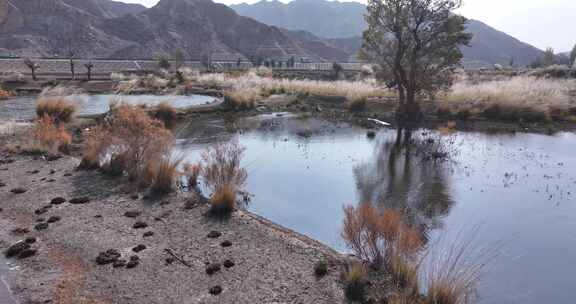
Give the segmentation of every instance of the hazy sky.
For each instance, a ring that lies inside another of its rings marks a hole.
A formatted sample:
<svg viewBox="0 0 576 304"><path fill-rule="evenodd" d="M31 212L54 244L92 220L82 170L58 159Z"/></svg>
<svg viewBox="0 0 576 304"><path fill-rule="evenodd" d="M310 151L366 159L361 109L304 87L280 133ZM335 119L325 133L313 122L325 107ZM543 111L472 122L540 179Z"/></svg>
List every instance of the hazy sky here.
<svg viewBox="0 0 576 304"><path fill-rule="evenodd" d="M553 47L556 52L565 52L571 50L576 42L576 0L464 0L464 7L460 10L464 16L482 21L497 29L505 32L521 40L540 48ZM140 3L149 7L155 5L159 0L118 0L125 2ZM251 4L260 0L214 0L219 3L232 4L246 2ZM358 0L358 2L366 3L366 0ZM284 0L281 2L290 2Z"/></svg>

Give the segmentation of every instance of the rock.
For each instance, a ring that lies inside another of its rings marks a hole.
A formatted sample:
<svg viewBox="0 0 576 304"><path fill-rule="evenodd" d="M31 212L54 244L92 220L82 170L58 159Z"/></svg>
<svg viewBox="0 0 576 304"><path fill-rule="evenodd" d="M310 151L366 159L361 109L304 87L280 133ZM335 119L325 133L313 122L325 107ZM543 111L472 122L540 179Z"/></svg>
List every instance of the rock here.
<svg viewBox="0 0 576 304"><path fill-rule="evenodd" d="M55 174L56 171L53 169L51 169L49 173L50 174Z"/></svg>
<svg viewBox="0 0 576 304"><path fill-rule="evenodd" d="M150 237L154 235L154 232L152 231L148 231L144 233L143 236L144 237Z"/></svg>
<svg viewBox="0 0 576 304"><path fill-rule="evenodd" d="M222 247L228 247L232 246L232 243L229 241L227 240L223 242L220 244Z"/></svg>
<svg viewBox="0 0 576 304"><path fill-rule="evenodd" d="M141 215L141 212L139 211L128 211L124 213L125 218L126 217L133 218L137 217Z"/></svg>
<svg viewBox="0 0 576 304"><path fill-rule="evenodd" d="M137 253L142 251L146 249L148 247L144 246L146 245L140 244L136 246L131 250Z"/></svg>
<svg viewBox="0 0 576 304"><path fill-rule="evenodd" d="M214 264L209 264L206 268L206 273L209 275L211 275L221 270L221 265L217 263L212 263Z"/></svg>
<svg viewBox="0 0 576 304"><path fill-rule="evenodd" d="M63 203L66 202L66 199L62 197L56 197L52 199L50 203L54 205L58 205Z"/></svg>
<svg viewBox="0 0 576 304"><path fill-rule="evenodd" d="M70 200L69 203L74 204L85 204L89 202L91 200L87 197L78 197Z"/></svg>
<svg viewBox="0 0 576 304"><path fill-rule="evenodd" d="M130 256L130 261L138 261L140 260L139 256L135 255L131 255L133 256Z"/></svg>
<svg viewBox="0 0 576 304"><path fill-rule="evenodd" d="M5 253L6 258L10 258L20 254L22 251L27 250L31 248L30 244L27 243L23 241L18 241L20 242L15 243L8 248Z"/></svg>
<svg viewBox="0 0 576 304"><path fill-rule="evenodd" d="M118 250L114 249L110 249L104 252L100 252L96 259L96 263L99 265L104 265L116 262L121 256L120 252Z"/></svg>
<svg viewBox="0 0 576 304"><path fill-rule="evenodd" d="M140 197L139 196L138 194L134 194L130 196L131 199L136 200Z"/></svg>
<svg viewBox="0 0 576 304"><path fill-rule="evenodd" d="M50 209L54 206L50 205L47 205L41 208L45 209Z"/></svg>
<svg viewBox="0 0 576 304"><path fill-rule="evenodd" d="M25 239L25 242L29 244L33 244L36 243L37 239L34 237L29 237Z"/></svg>
<svg viewBox="0 0 576 304"><path fill-rule="evenodd" d="M20 188L15 188L9 191L15 194L21 194L27 192L27 189L19 187Z"/></svg>
<svg viewBox="0 0 576 304"><path fill-rule="evenodd" d="M210 231L207 235L208 238L217 238L221 236L222 234L221 232L217 231Z"/></svg>
<svg viewBox="0 0 576 304"><path fill-rule="evenodd" d="M113 262L113 267L115 268L124 267L126 265L126 261L121 259L117 260Z"/></svg>
<svg viewBox="0 0 576 304"><path fill-rule="evenodd" d="M219 295L222 291L222 287L218 285L211 287L209 291L210 294L215 295Z"/></svg>
<svg viewBox="0 0 576 304"><path fill-rule="evenodd" d="M49 224L47 223L41 223L39 224L38 224L34 227L35 229L41 231L39 230L44 230L48 228L49 226Z"/></svg>
<svg viewBox="0 0 576 304"><path fill-rule="evenodd" d="M126 268L130 269L133 268L134 268L139 265L139 260L131 260L126 264Z"/></svg>
<svg viewBox="0 0 576 304"><path fill-rule="evenodd" d="M37 215L40 215L45 213L49 210L42 208L40 209L38 209L33 212Z"/></svg>
<svg viewBox="0 0 576 304"><path fill-rule="evenodd" d="M53 216L49 218L47 222L49 223L53 223L57 222L61 220L61 217L57 216Z"/></svg>
<svg viewBox="0 0 576 304"><path fill-rule="evenodd" d="M162 206L169 205L170 203L170 201L163 201L159 204Z"/></svg>
<svg viewBox="0 0 576 304"><path fill-rule="evenodd" d="M47 220L44 218L39 218L35 221L40 223L42 222L45 222Z"/></svg>
<svg viewBox="0 0 576 304"><path fill-rule="evenodd" d="M72 176L72 174L70 173L66 173L62 175L66 177Z"/></svg>
<svg viewBox="0 0 576 304"><path fill-rule="evenodd" d="M5 183L1 182L0 183L0 188L7 186L6 185Z"/></svg>
<svg viewBox="0 0 576 304"><path fill-rule="evenodd" d="M17 257L19 259L23 259L36 255L37 251L38 250L32 249L27 249L20 252Z"/></svg>
<svg viewBox="0 0 576 304"><path fill-rule="evenodd" d="M147 223L138 221L139 222L136 222L133 226L134 229L138 229L147 228L148 226L148 224Z"/></svg>
<svg viewBox="0 0 576 304"><path fill-rule="evenodd" d="M0 208L0 212L3 212L3 210L4 209Z"/></svg>
<svg viewBox="0 0 576 304"><path fill-rule="evenodd" d="M41 171L37 170L33 170L28 172L30 174L37 174Z"/></svg>
<svg viewBox="0 0 576 304"><path fill-rule="evenodd" d="M102 215L95 215L94 218L102 218Z"/></svg>
<svg viewBox="0 0 576 304"><path fill-rule="evenodd" d="M55 161L63 157L60 155L54 154L50 154L45 157L46 161L53 162L51 161ZM53 169L52 171L54 171Z"/></svg>
<svg viewBox="0 0 576 304"><path fill-rule="evenodd" d="M235 263L233 261L229 260L225 260L223 263L223 266L226 268L230 268L235 266Z"/></svg>

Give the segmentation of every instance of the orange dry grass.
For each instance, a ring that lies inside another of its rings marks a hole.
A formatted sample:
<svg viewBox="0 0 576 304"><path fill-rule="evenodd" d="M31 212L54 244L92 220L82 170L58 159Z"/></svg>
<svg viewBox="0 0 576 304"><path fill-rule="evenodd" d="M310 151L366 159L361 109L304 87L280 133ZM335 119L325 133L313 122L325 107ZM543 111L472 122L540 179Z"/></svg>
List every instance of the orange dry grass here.
<svg viewBox="0 0 576 304"><path fill-rule="evenodd" d="M5 98L7 98L11 96L11 93L8 91L1 89L0 90L0 99Z"/></svg>
<svg viewBox="0 0 576 304"><path fill-rule="evenodd" d="M74 104L62 97L41 97L36 104L36 113L38 117L42 117L47 115L53 118L56 123L67 123L71 121L76 111L76 107Z"/></svg>
<svg viewBox="0 0 576 304"><path fill-rule="evenodd" d="M157 164L150 164L155 167L153 177L151 190L155 193L160 194L165 194L170 192L174 190L175 185L177 179L180 175L178 168L182 160L180 159L163 159Z"/></svg>
<svg viewBox="0 0 576 304"><path fill-rule="evenodd" d="M52 117L45 115L36 121L35 125L32 131L32 137L35 143L36 147L42 150L46 150L51 152L55 152L65 150L67 146L71 143L71 136L65 129L63 125L57 125Z"/></svg>
<svg viewBox="0 0 576 304"><path fill-rule="evenodd" d="M198 186L198 179L202 171L202 166L199 164L185 164L183 167L183 172L184 176L186 176L188 184L188 187L194 188L194 187Z"/></svg>
<svg viewBox="0 0 576 304"><path fill-rule="evenodd" d="M234 210L236 203L236 189L231 185L226 184L218 187L212 195L210 201L211 206L210 209L210 213L214 215L225 215L229 214Z"/></svg>
<svg viewBox="0 0 576 304"><path fill-rule="evenodd" d="M202 159L205 163L202 172L202 178L207 187L214 192L223 187L231 187L236 190L242 188L246 181L247 175L247 171L243 168L239 167L244 150L236 141L233 141L228 143L222 143L214 145L202 154Z"/></svg>

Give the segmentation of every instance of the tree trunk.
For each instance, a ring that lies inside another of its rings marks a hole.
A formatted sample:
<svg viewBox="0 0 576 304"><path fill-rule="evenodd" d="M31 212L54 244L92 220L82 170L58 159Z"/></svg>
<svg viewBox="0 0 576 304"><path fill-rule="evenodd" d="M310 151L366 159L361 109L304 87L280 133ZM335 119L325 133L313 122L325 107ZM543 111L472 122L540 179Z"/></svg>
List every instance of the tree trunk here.
<svg viewBox="0 0 576 304"><path fill-rule="evenodd" d="M400 100L399 106L397 110L397 118L398 122L403 123L413 123L418 122L422 120L422 113L419 105L415 97L415 91L409 87L406 91L405 101Z"/></svg>

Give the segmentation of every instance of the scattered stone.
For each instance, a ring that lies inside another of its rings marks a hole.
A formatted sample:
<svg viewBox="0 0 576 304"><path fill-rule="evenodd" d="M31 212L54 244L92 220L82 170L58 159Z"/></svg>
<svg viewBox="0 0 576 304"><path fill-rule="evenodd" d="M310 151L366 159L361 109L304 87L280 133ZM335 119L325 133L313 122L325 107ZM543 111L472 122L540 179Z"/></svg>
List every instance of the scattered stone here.
<svg viewBox="0 0 576 304"><path fill-rule="evenodd" d="M53 216L49 218L47 222L49 223L53 223L57 222L61 220L61 217L59 216Z"/></svg>
<svg viewBox="0 0 576 304"><path fill-rule="evenodd" d="M228 247L232 246L232 243L229 241L227 240L223 242L220 244L222 247Z"/></svg>
<svg viewBox="0 0 576 304"><path fill-rule="evenodd" d="M50 154L46 156L46 161L50 161L49 162L58 160L59 159L63 157L60 155L54 154Z"/></svg>
<svg viewBox="0 0 576 304"><path fill-rule="evenodd" d="M46 213L48 210L44 208L40 208L42 209L38 209L33 212L37 215L40 215Z"/></svg>
<svg viewBox="0 0 576 304"><path fill-rule="evenodd" d="M47 220L44 218L39 218L35 221L40 223L42 222L45 222Z"/></svg>
<svg viewBox="0 0 576 304"><path fill-rule="evenodd" d="M173 257L169 257L165 259L166 263L167 264L171 264L175 262L177 260Z"/></svg>
<svg viewBox="0 0 576 304"><path fill-rule="evenodd" d="M94 218L102 218L102 215L95 215Z"/></svg>
<svg viewBox="0 0 576 304"><path fill-rule="evenodd" d="M135 200L139 198L139 195L138 194L134 194L129 197L134 200Z"/></svg>
<svg viewBox="0 0 576 304"><path fill-rule="evenodd" d="M116 268L122 267L126 266L126 261L121 259L119 259L113 262L113 267Z"/></svg>
<svg viewBox="0 0 576 304"><path fill-rule="evenodd" d="M32 249L25 249L18 254L17 258L19 259L23 259L36 255L37 251L38 250Z"/></svg>
<svg viewBox="0 0 576 304"><path fill-rule="evenodd" d="M159 217L155 217L154 220L157 221L163 221L163 219Z"/></svg>
<svg viewBox="0 0 576 304"><path fill-rule="evenodd" d="M89 202L91 200L87 197L78 197L70 200L69 203L74 204L85 204Z"/></svg>
<svg viewBox="0 0 576 304"><path fill-rule="evenodd" d="M0 188L3 187L7 186L6 185L5 183L1 182L0 183Z"/></svg>
<svg viewBox="0 0 576 304"><path fill-rule="evenodd" d="M3 208L0 208L0 212L3 212Z"/></svg>
<svg viewBox="0 0 576 304"><path fill-rule="evenodd" d="M37 174L41 171L37 170L33 170L28 172L30 174Z"/></svg>
<svg viewBox="0 0 576 304"><path fill-rule="evenodd" d="M170 203L170 201L163 201L159 204L162 206L169 205Z"/></svg>
<svg viewBox="0 0 576 304"><path fill-rule="evenodd" d="M226 260L223 262L223 266L226 268L230 268L235 266L235 263L231 260Z"/></svg>
<svg viewBox="0 0 576 304"><path fill-rule="evenodd" d="M62 197L55 197L57 198L53 198L50 203L54 205L58 205L63 203L66 202L66 199Z"/></svg>
<svg viewBox="0 0 576 304"><path fill-rule="evenodd" d="M51 169L49 173L50 174L55 174L56 171L53 169Z"/></svg>
<svg viewBox="0 0 576 304"><path fill-rule="evenodd" d="M133 225L134 230L135 229L139 229L146 228L148 227L148 224L144 222L139 222L141 221L137 222Z"/></svg>
<svg viewBox="0 0 576 304"><path fill-rule="evenodd" d="M208 238L217 238L221 236L222 234L221 232L217 231L210 231L207 235Z"/></svg>
<svg viewBox="0 0 576 304"><path fill-rule="evenodd" d="M104 265L116 262L121 256L120 252L118 250L114 249L110 249L104 252L100 252L96 259L96 263L99 265Z"/></svg>
<svg viewBox="0 0 576 304"><path fill-rule="evenodd" d="M54 206L50 205L47 205L42 208L44 209L50 209Z"/></svg>
<svg viewBox="0 0 576 304"><path fill-rule="evenodd" d="M133 256L130 256L130 261L138 261L140 260L139 256L135 255L131 255Z"/></svg>
<svg viewBox="0 0 576 304"><path fill-rule="evenodd" d="M36 243L37 239L34 237L29 237L25 239L25 242L29 244L33 244Z"/></svg>
<svg viewBox="0 0 576 304"><path fill-rule="evenodd" d="M130 269L133 268L134 268L139 265L139 260L131 260L126 264L126 268Z"/></svg>
<svg viewBox="0 0 576 304"><path fill-rule="evenodd" d="M209 291L210 294L215 295L219 295L222 291L222 287L218 285L211 287Z"/></svg>
<svg viewBox="0 0 576 304"><path fill-rule="evenodd" d="M209 275L211 275L221 270L221 265L217 263L212 263L214 264L209 264L206 268L206 273Z"/></svg>
<svg viewBox="0 0 576 304"><path fill-rule="evenodd" d="M126 217L133 218L137 217L141 215L141 212L139 211L128 211L124 213L125 218Z"/></svg>
<svg viewBox="0 0 576 304"><path fill-rule="evenodd" d="M21 194L27 192L27 189L19 187L20 188L15 188L9 191L15 194Z"/></svg>
<svg viewBox="0 0 576 304"><path fill-rule="evenodd" d="M20 254L22 251L27 250L31 248L30 244L27 243L23 241L18 241L20 242L15 243L8 248L5 253L6 258L10 258Z"/></svg>
<svg viewBox="0 0 576 304"><path fill-rule="evenodd" d="M48 179L47 182L51 182L49 183L54 182L57 180L53 179Z"/></svg>
<svg viewBox="0 0 576 304"><path fill-rule="evenodd" d="M367 134L367 138L371 139L375 138L376 134L374 131L368 131Z"/></svg>
<svg viewBox="0 0 576 304"><path fill-rule="evenodd" d="M136 246L131 250L137 253L142 251L146 249L148 247L144 246L146 245L140 244Z"/></svg>
<svg viewBox="0 0 576 304"><path fill-rule="evenodd" d="M24 228L18 227L20 228L16 228L12 230L12 233L16 235L26 234L30 232L30 230L26 228Z"/></svg>
<svg viewBox="0 0 576 304"><path fill-rule="evenodd" d="M66 177L72 176L72 174L70 173L66 173L62 175Z"/></svg>
<svg viewBox="0 0 576 304"><path fill-rule="evenodd" d="M49 226L49 224L47 223L41 223L39 224L38 224L34 227L35 229L41 231L39 230L44 230L48 228Z"/></svg>
<svg viewBox="0 0 576 304"><path fill-rule="evenodd" d="M152 231L148 231L144 233L143 236L144 237L150 237L154 235L154 232Z"/></svg>

